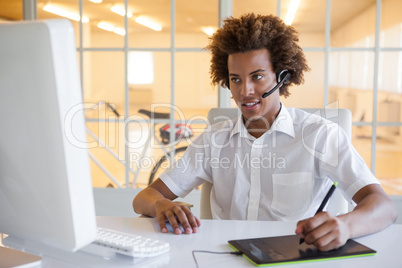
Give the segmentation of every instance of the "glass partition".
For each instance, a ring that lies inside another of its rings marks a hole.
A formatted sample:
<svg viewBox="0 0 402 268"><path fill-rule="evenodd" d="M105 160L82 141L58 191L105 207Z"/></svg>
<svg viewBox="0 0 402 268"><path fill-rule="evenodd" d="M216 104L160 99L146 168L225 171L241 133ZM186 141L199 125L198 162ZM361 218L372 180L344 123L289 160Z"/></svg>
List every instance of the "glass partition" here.
<svg viewBox="0 0 402 268"><path fill-rule="evenodd" d="M153 104L165 104L155 108L159 111L175 114L175 119L161 119L158 124L174 123L181 118L173 107L178 107L186 121L199 132L205 125L202 120L209 108L218 106L219 90L210 84L209 71L209 52L202 49L208 44L208 34L202 31L204 27L210 27L212 32L219 24L219 18L231 15L237 16L251 12L266 14L276 14L285 20L292 0L252 0L248 1L234 0L211 0L203 1L187 0L163 1L133 0L105 1L75 0L71 1L57 0L47 1L37 0L38 19L60 18L64 16L44 10L45 6L50 4L75 15L70 18L76 33L76 42L85 101L93 105L86 112L88 120L88 128L99 134L105 129L104 139L118 148L117 158L127 159L133 151L126 143L136 143L136 134L140 124L130 120L131 116L139 116L138 110L154 108ZM299 31L300 45L304 50L311 69L305 76L305 84L291 88L292 96L282 101L288 106L305 108L310 107L320 107L335 103L340 107L351 109L353 116L353 135L352 142L372 170L381 180L391 178L392 182L386 191L391 192L399 187L401 174L391 159L399 160L401 134L402 50L402 18L399 12L402 8L402 2L398 0L362 0L358 1L340 0L323 1L306 0L300 1L291 24ZM132 185L134 174L120 161L111 160L105 155L100 155L93 149L98 159L105 159L104 170L99 167L99 171L107 175L93 175L102 180L93 184L105 188L107 179L113 187L142 187L146 185L146 178L140 186ZM6 20L21 20L23 15L14 8L22 1L8 1L0 11L0 17ZM152 128L152 121L147 118L148 136L158 136L158 127ZM99 27L100 22L107 22L114 27L104 27ZM114 176L114 182L107 174L108 169ZM106 119L113 119L107 123L100 123Z"/></svg>

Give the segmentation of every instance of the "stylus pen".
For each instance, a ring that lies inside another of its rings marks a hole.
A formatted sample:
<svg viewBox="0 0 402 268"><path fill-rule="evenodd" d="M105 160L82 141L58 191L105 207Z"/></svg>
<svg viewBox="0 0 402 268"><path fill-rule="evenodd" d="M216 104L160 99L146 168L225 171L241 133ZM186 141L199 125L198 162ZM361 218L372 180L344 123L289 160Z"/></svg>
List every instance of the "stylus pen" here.
<svg viewBox="0 0 402 268"><path fill-rule="evenodd" d="M322 202L315 214L316 216L320 211L321 213L328 202L334 191L335 190L338 183L336 182L334 182L334 183L329 190ZM303 237L302 239L301 237L300 240L299 244L302 244L304 241Z"/></svg>

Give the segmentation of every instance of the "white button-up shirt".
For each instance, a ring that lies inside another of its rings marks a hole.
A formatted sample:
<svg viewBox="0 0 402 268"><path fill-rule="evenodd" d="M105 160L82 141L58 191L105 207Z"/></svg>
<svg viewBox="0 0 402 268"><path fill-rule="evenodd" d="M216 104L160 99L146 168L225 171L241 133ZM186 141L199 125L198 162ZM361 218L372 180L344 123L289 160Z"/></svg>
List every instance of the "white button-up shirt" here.
<svg viewBox="0 0 402 268"><path fill-rule="evenodd" d="M354 148L343 130L335 123L298 109L286 108L282 105L281 111L269 130L258 138L251 136L246 129L241 116L235 119L222 122L210 126L190 145L185 154L177 163L161 175L161 179L174 194L183 198L194 188L206 181L213 183L211 194L211 210L213 219L259 220L297 220L313 216L332 183L337 181L346 198L350 201L356 192L367 185L378 182Z"/></svg>

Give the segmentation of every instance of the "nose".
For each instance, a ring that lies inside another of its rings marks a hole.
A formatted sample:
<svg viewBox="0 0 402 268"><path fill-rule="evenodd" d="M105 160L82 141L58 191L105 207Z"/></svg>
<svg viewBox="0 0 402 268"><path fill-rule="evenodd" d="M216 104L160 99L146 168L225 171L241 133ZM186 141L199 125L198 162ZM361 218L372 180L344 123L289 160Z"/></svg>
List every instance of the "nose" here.
<svg viewBox="0 0 402 268"><path fill-rule="evenodd" d="M251 81L245 80L242 84L241 95L244 97L250 96L254 94L255 92L253 83L249 82Z"/></svg>

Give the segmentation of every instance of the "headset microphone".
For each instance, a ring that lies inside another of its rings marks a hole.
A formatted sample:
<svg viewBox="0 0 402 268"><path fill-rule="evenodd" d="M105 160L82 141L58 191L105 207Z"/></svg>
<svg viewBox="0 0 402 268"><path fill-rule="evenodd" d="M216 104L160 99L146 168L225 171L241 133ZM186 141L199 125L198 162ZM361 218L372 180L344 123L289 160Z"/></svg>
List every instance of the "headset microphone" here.
<svg viewBox="0 0 402 268"><path fill-rule="evenodd" d="M270 95L283 84L285 84L289 82L291 76L290 72L286 69L284 70L282 70L277 76L277 85L269 91L264 93L262 96L262 98L265 98L269 96Z"/></svg>

